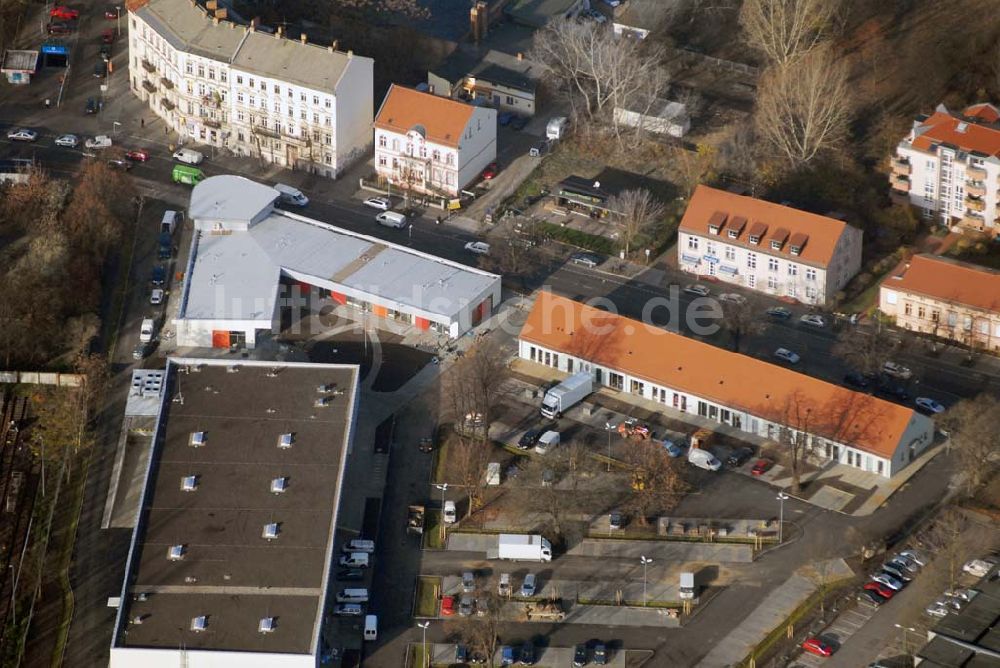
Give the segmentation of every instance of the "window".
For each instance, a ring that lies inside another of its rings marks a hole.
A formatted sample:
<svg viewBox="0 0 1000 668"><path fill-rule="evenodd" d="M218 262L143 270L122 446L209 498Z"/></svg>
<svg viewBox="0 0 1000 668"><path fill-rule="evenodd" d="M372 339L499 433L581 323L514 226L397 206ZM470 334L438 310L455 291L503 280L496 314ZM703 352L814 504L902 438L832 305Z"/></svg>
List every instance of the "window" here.
<svg viewBox="0 0 1000 668"><path fill-rule="evenodd" d="M253 96L249 96L249 106L251 107L255 106L255 97Z"/></svg>
<svg viewBox="0 0 1000 668"><path fill-rule="evenodd" d="M926 317L926 311L925 307L921 305L922 306L918 306L918 318L923 319Z"/></svg>
<svg viewBox="0 0 1000 668"><path fill-rule="evenodd" d="M319 102L319 97L316 95L314 95L313 98L313 104L318 106Z"/></svg>
<svg viewBox="0 0 1000 668"><path fill-rule="evenodd" d="M449 153L447 154L446 163L448 165L453 165L455 157L453 153Z"/></svg>
<svg viewBox="0 0 1000 668"><path fill-rule="evenodd" d="M288 88L287 91L287 96L289 99L293 99L293 90L290 88Z"/></svg>
<svg viewBox="0 0 1000 668"><path fill-rule="evenodd" d="M620 374L613 372L609 372L609 386L617 390L622 390L624 386L624 377Z"/></svg>
<svg viewBox="0 0 1000 668"><path fill-rule="evenodd" d="M259 83L259 89L266 92L266 83L263 79Z"/></svg>
<svg viewBox="0 0 1000 668"><path fill-rule="evenodd" d="M513 105L515 104L514 99L512 96L506 96L506 104L509 105Z"/></svg>
<svg viewBox="0 0 1000 668"><path fill-rule="evenodd" d="M242 85L243 83L243 79L242 75L237 75L236 81L238 85Z"/></svg>
<svg viewBox="0 0 1000 668"><path fill-rule="evenodd" d="M768 267L769 271L773 272L777 272L779 268L779 264L777 258L768 258Z"/></svg>
<svg viewBox="0 0 1000 668"><path fill-rule="evenodd" d="M688 237L688 248L691 250L698 250L699 246L699 239L696 237Z"/></svg>
<svg viewBox="0 0 1000 668"><path fill-rule="evenodd" d="M755 235L750 235L749 238L749 242L754 245L758 244L760 239L759 236Z"/></svg>
<svg viewBox="0 0 1000 668"><path fill-rule="evenodd" d="M989 323L985 321L980 321L978 329L979 333L985 335L989 335Z"/></svg>
<svg viewBox="0 0 1000 668"><path fill-rule="evenodd" d="M215 78L215 72L214 68L209 67L211 68L208 68L208 78L212 80L216 79Z"/></svg>
<svg viewBox="0 0 1000 668"><path fill-rule="evenodd" d="M193 74L193 65L191 62L187 62L186 65L186 73L189 74Z"/></svg>
<svg viewBox="0 0 1000 668"><path fill-rule="evenodd" d="M248 79L248 84L251 88L255 86L255 82L254 78L250 77Z"/></svg>
<svg viewBox="0 0 1000 668"><path fill-rule="evenodd" d="M725 249L725 256L726 260L735 261L736 257L735 249L731 247L727 246Z"/></svg>
<svg viewBox="0 0 1000 668"><path fill-rule="evenodd" d="M245 116L243 111L238 109L237 114L237 119L239 122L243 122L245 120Z"/></svg>
<svg viewBox="0 0 1000 668"><path fill-rule="evenodd" d="M644 383L640 381L632 379L630 389L631 393L639 395L644 395Z"/></svg>
<svg viewBox="0 0 1000 668"><path fill-rule="evenodd" d="M325 106L328 110L332 108L332 99L328 97L325 100Z"/></svg>
<svg viewBox="0 0 1000 668"><path fill-rule="evenodd" d="M805 287L805 292L807 299L811 300L815 300L818 294L816 288L809 286Z"/></svg>
<svg viewBox="0 0 1000 668"><path fill-rule="evenodd" d="M306 94L303 92L301 93L300 94L300 102L305 103L307 100Z"/></svg>
<svg viewBox="0 0 1000 668"><path fill-rule="evenodd" d="M747 283L748 287L753 288L757 287L756 286L756 276L750 273L747 277Z"/></svg>
<svg viewBox="0 0 1000 668"><path fill-rule="evenodd" d="M290 106L287 110L287 115L290 117L294 117L294 111Z"/></svg>
<svg viewBox="0 0 1000 668"><path fill-rule="evenodd" d="M728 234L729 238L734 239L736 239L738 235L737 231L734 229L730 229L729 231L728 229Z"/></svg>
<svg viewBox="0 0 1000 668"><path fill-rule="evenodd" d="M205 70L204 66L199 64L197 69L197 73L198 77L204 78L205 74Z"/></svg>
<svg viewBox="0 0 1000 668"><path fill-rule="evenodd" d="M767 285L768 290L777 290L777 281L775 277L769 275Z"/></svg>
<svg viewBox="0 0 1000 668"><path fill-rule="evenodd" d="M385 136L380 134L379 139L379 146L383 148L385 148L387 144L387 141Z"/></svg>
<svg viewBox="0 0 1000 668"><path fill-rule="evenodd" d="M237 95L237 102L241 104L244 103L244 96L243 92L238 92Z"/></svg>
<svg viewBox="0 0 1000 668"><path fill-rule="evenodd" d="M790 263L787 267L787 272L789 276L797 276L797 265Z"/></svg>
<svg viewBox="0 0 1000 668"><path fill-rule="evenodd" d="M320 121L318 113L313 113L313 123L318 125ZM394 139L394 148L396 148L396 142Z"/></svg>
<svg viewBox="0 0 1000 668"><path fill-rule="evenodd" d="M706 242L706 254L714 256L715 254L715 250L714 245L713 243L709 241L710 242Z"/></svg>
<svg viewBox="0 0 1000 668"><path fill-rule="evenodd" d="M332 120L330 116L325 116L324 119L324 125L328 127L332 127Z"/></svg>
<svg viewBox="0 0 1000 668"><path fill-rule="evenodd" d="M940 315L938 310L932 310L931 313L931 319L934 323L939 321L939 315Z"/></svg>
<svg viewBox="0 0 1000 668"><path fill-rule="evenodd" d="M433 161L439 162L440 160L440 151L436 149L432 151L432 157Z"/></svg>
<svg viewBox="0 0 1000 668"><path fill-rule="evenodd" d="M220 74L220 78L221 82L226 83L227 83L228 76L226 71L221 69Z"/></svg>
<svg viewBox="0 0 1000 668"><path fill-rule="evenodd" d="M756 253L748 253L747 258L747 267L751 269L756 269Z"/></svg>
<svg viewBox="0 0 1000 668"><path fill-rule="evenodd" d="M276 84L274 84L273 87L273 92L276 94L280 95L280 86Z"/></svg>
<svg viewBox="0 0 1000 668"><path fill-rule="evenodd" d="M307 120L307 115L305 110L300 110L300 120L305 121Z"/></svg>
<svg viewBox="0 0 1000 668"><path fill-rule="evenodd" d="M807 281L816 281L816 269L807 268L805 271L805 277Z"/></svg>
<svg viewBox="0 0 1000 668"><path fill-rule="evenodd" d="M332 138L331 134L327 133L324 136L324 144L330 146L328 145L332 145Z"/></svg>
<svg viewBox="0 0 1000 668"><path fill-rule="evenodd" d="M966 314L963 318L963 329L967 331L971 330L972 326L972 317Z"/></svg>
<svg viewBox="0 0 1000 668"><path fill-rule="evenodd" d="M237 135L238 137L238 141L240 142L244 142L245 140L245 136L243 131L238 131Z"/></svg>
<svg viewBox="0 0 1000 668"><path fill-rule="evenodd" d="M782 242L777 240L772 240L771 243L771 249L774 250L780 250L782 245Z"/></svg>
<svg viewBox="0 0 1000 668"><path fill-rule="evenodd" d="M387 166L387 161L386 157L380 155L379 160L379 165L383 167Z"/></svg>
<svg viewBox="0 0 1000 668"><path fill-rule="evenodd" d="M904 304L904 313L907 317L908 316L912 315L912 305L909 301Z"/></svg>
<svg viewBox="0 0 1000 668"><path fill-rule="evenodd" d="M280 112L280 107L281 109L280 102L276 100L273 104L273 108L275 112Z"/></svg>
<svg viewBox="0 0 1000 668"><path fill-rule="evenodd" d="M796 297L797 290L795 285L790 283L786 287L786 292L787 296L792 297Z"/></svg>

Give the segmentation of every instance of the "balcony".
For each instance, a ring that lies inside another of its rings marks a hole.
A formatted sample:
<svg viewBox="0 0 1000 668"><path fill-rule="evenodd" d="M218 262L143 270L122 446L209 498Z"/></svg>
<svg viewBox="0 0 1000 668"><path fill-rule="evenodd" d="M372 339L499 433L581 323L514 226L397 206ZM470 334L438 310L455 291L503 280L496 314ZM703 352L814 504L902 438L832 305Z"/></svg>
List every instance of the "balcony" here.
<svg viewBox="0 0 1000 668"><path fill-rule="evenodd" d="M988 176L985 167L968 165L965 170L966 178L976 180L983 180Z"/></svg>
<svg viewBox="0 0 1000 668"><path fill-rule="evenodd" d="M172 111L177 107L174 103L167 99L161 99L161 107L167 111Z"/></svg>
<svg viewBox="0 0 1000 668"><path fill-rule="evenodd" d="M965 184L965 190L968 195L980 198L984 197L986 193L986 189L985 182L981 181L967 181Z"/></svg>
<svg viewBox="0 0 1000 668"><path fill-rule="evenodd" d="M910 191L910 181L908 176L893 174L890 180L891 187L897 191L907 193Z"/></svg>
<svg viewBox="0 0 1000 668"><path fill-rule="evenodd" d="M142 80L142 88L149 93L155 93L157 89L155 85L151 82L147 80Z"/></svg>
<svg viewBox="0 0 1000 668"><path fill-rule="evenodd" d="M910 162L907 158L893 157L891 161L891 167L893 175L899 175L910 176L912 168Z"/></svg>
<svg viewBox="0 0 1000 668"><path fill-rule="evenodd" d="M154 65L150 62L144 58L141 61L141 65L143 69L149 73L155 73L156 69Z"/></svg>
<svg viewBox="0 0 1000 668"><path fill-rule="evenodd" d="M221 104L221 98L216 94L210 94L202 97L201 102L202 105L207 107L214 108L220 108Z"/></svg>
<svg viewBox="0 0 1000 668"><path fill-rule="evenodd" d="M277 132L268 128L261 126L257 125L252 127L253 134L265 137L276 139L280 138L280 134Z"/></svg>
<svg viewBox="0 0 1000 668"><path fill-rule="evenodd" d="M218 120L210 118L202 118L202 124L206 127L216 129L221 129L221 124Z"/></svg>
<svg viewBox="0 0 1000 668"><path fill-rule="evenodd" d="M965 198L965 206L972 211L981 213L985 210L986 204L984 200L970 195Z"/></svg>
<svg viewBox="0 0 1000 668"><path fill-rule="evenodd" d="M983 217L974 215L968 212L962 217L959 223L959 227L969 230L980 231L985 230L985 221Z"/></svg>
<svg viewBox="0 0 1000 668"><path fill-rule="evenodd" d="M171 90L175 87L172 81L165 77L161 77L160 82L163 87L168 90Z"/></svg>

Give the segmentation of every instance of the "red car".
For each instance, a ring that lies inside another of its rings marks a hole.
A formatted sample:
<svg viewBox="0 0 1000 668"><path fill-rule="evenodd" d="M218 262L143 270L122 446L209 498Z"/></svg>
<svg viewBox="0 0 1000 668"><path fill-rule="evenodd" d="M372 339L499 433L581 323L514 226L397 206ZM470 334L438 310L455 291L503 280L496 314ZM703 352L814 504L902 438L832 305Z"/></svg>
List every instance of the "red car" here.
<svg viewBox="0 0 1000 668"><path fill-rule="evenodd" d="M104 14L104 18L108 20L117 20L119 16L119 11L118 7L110 5L106 7Z"/></svg>
<svg viewBox="0 0 1000 668"><path fill-rule="evenodd" d="M75 20L79 18L79 12L80 11L63 6L56 6L50 10L50 17L63 20Z"/></svg>
<svg viewBox="0 0 1000 668"><path fill-rule="evenodd" d="M149 153L143 150L130 150L126 152L125 157L129 160L135 162L146 162L149 158Z"/></svg>
<svg viewBox="0 0 1000 668"><path fill-rule="evenodd" d="M101 40L102 44L112 44L114 41L114 29L104 29L101 34Z"/></svg>
<svg viewBox="0 0 1000 668"><path fill-rule="evenodd" d="M759 476L766 472L773 466L773 462L771 460L764 458L757 460L751 470L752 476Z"/></svg>
<svg viewBox="0 0 1000 668"><path fill-rule="evenodd" d="M875 592L880 596L886 599L890 599L894 595L895 591L880 582L870 581L863 586L863 589Z"/></svg>
<svg viewBox="0 0 1000 668"><path fill-rule="evenodd" d="M828 643L818 638L813 637L805 640L802 644L802 648L806 651L813 654L824 657L830 657L833 653L833 647Z"/></svg>
<svg viewBox="0 0 1000 668"><path fill-rule="evenodd" d="M497 175L498 171L498 166L496 162L493 162L484 169L482 173L482 178L485 180L492 180Z"/></svg>
<svg viewBox="0 0 1000 668"><path fill-rule="evenodd" d="M441 616L453 616L455 612L454 601L454 596L447 595L449 596L443 596L441 600Z"/></svg>
<svg viewBox="0 0 1000 668"><path fill-rule="evenodd" d="M66 23L52 21L47 26L47 31L49 35L65 35L69 34L73 31Z"/></svg>

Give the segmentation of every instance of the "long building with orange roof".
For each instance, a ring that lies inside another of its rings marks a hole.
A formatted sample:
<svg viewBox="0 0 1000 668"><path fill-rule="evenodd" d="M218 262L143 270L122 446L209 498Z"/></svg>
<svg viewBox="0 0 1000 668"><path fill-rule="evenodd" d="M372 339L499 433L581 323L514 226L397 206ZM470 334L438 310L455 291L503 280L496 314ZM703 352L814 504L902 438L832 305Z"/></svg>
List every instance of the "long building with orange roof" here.
<svg viewBox="0 0 1000 668"><path fill-rule="evenodd" d="M788 430L792 439L805 438L809 450L816 455L888 478L899 472L933 443L933 421L909 408L808 376L790 369L717 347L544 291L539 294L519 337L519 357L566 373L591 372L597 385L630 394L776 441Z"/></svg>
<svg viewBox="0 0 1000 668"><path fill-rule="evenodd" d="M1000 234L998 188L1000 184L1000 110L992 104L982 103L970 106L955 114L940 104L932 115L917 117L907 137L900 142L891 161L890 183L894 201L908 203L919 209L926 220L939 220L942 224L994 235Z"/></svg>

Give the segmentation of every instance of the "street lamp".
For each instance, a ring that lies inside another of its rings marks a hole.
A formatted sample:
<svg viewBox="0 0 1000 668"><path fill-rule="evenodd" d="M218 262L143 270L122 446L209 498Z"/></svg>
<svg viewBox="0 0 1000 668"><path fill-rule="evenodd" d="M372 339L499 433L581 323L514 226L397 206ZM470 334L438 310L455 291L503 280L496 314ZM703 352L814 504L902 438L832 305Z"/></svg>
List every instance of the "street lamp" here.
<svg viewBox="0 0 1000 668"><path fill-rule="evenodd" d="M426 620L425 622L416 624L418 627L422 629L422 637L423 659L422 663L424 668L430 665L430 662L427 655L427 651L426 632L430 622Z"/></svg>
<svg viewBox="0 0 1000 668"><path fill-rule="evenodd" d="M608 448L607 459L607 471L610 472L611 464L611 436L612 430L616 427L611 422L605 422L605 428L608 436L607 441Z"/></svg>
<svg viewBox="0 0 1000 668"><path fill-rule="evenodd" d="M781 491L776 498L779 500L779 544L783 543L783 509L784 501L790 498L785 492Z"/></svg>
<svg viewBox="0 0 1000 668"><path fill-rule="evenodd" d="M441 540L444 541L446 528L445 527L444 516L445 494L449 486L446 482L441 484L435 484L435 487L441 491L441 504L440 527Z"/></svg>
<svg viewBox="0 0 1000 668"><path fill-rule="evenodd" d="M909 659L910 655L907 649L906 634L907 631L916 632L916 629L912 627L906 627L898 623L894 623L894 626L901 631L903 650L904 655Z"/></svg>
<svg viewBox="0 0 1000 668"><path fill-rule="evenodd" d="M641 563L643 566L643 607L646 607L647 603L647 568L649 564L653 562L653 560L642 555L641 558Z"/></svg>

